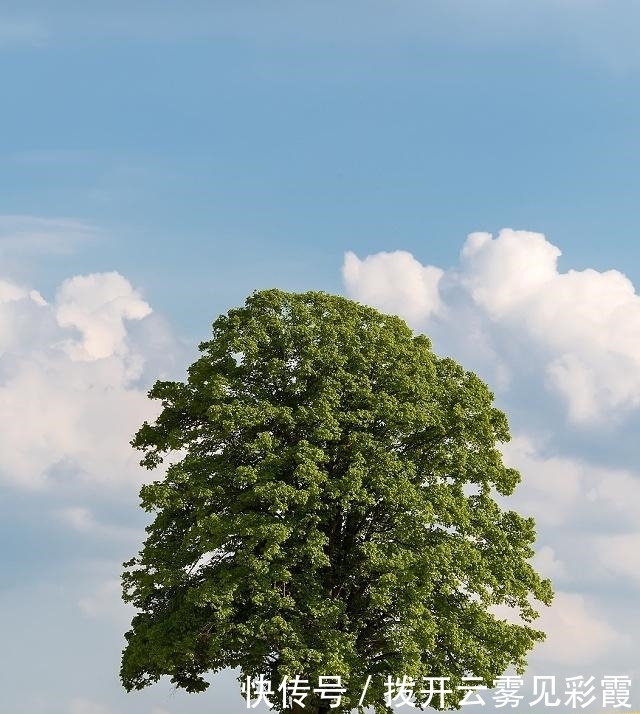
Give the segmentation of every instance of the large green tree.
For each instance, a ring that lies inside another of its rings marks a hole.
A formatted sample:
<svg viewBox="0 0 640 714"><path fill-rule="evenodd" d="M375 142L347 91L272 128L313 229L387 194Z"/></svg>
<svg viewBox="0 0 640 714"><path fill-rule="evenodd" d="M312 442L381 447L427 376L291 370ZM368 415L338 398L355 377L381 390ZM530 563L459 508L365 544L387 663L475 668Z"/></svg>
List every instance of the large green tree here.
<svg viewBox="0 0 640 714"><path fill-rule="evenodd" d="M320 676L340 676L346 691L337 712L355 709L368 680L364 704L385 712L386 676L414 678L416 702L425 701L425 677L449 677L444 706L458 708L464 677L480 677L487 685L513 665L522 674L528 652L545 635L529 625L537 615L529 599L551 604L552 589L531 567L534 521L498 506L494 494L510 495L520 480L518 472L504 465L496 445L509 439L506 415L492 406L493 395L479 378L450 359L436 357L426 336L415 335L403 321L341 297L315 292L296 294L270 290L253 293L244 305L215 320L212 339L200 345L201 356L189 369L187 382L157 381L149 395L163 404L159 418L142 426L131 443L144 452L143 465L153 470L167 453L174 456L163 478L142 488L142 507L155 515L141 553L125 564L124 597L137 608L122 658L121 679L127 690L140 689L168 674L175 685L196 692L208 687L202 675L229 667L241 669L241 681L264 674L272 683L274 708L284 709L277 687L284 677L304 676L313 690ZM517 608L522 624L511 624L490 613L498 603ZM311 692L304 702L306 711L325 712L334 702Z"/></svg>

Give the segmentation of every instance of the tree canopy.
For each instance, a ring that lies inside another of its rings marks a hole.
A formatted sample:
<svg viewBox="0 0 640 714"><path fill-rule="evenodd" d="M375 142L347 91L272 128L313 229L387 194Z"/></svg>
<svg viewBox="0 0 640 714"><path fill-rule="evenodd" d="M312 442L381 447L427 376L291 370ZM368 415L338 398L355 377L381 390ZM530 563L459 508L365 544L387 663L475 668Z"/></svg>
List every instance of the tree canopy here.
<svg viewBox="0 0 640 714"><path fill-rule="evenodd" d="M123 656L120 679L128 690L141 689L168 674L175 685L196 692L208 687L203 674L239 667L242 680L264 674L274 683L273 708L287 711L275 689L284 677L305 676L314 688L320 676L339 676L346 690L336 711L352 711L367 684L363 705L387 712L385 678L450 677L444 708L458 708L464 677L478 676L488 685L512 666L523 674L528 651L545 636L530 624L538 615L529 600L551 604L552 586L532 569L535 522L499 506L494 494L511 495L521 476L504 465L497 445L509 439L508 424L485 383L451 359L436 357L426 336L416 335L403 321L347 299L318 292L298 294L270 290L257 292L214 322L212 338L200 345L201 356L189 368L187 381L157 381L148 395L163 406L154 424L144 423L131 443L145 453L141 465L154 470L168 453L174 456L163 478L141 488L142 507L155 516L140 554L124 565L124 598L136 607ZM502 604L516 608L522 624L512 624L493 614L490 606ZM329 711L329 701L311 693L305 701L305 711Z"/></svg>

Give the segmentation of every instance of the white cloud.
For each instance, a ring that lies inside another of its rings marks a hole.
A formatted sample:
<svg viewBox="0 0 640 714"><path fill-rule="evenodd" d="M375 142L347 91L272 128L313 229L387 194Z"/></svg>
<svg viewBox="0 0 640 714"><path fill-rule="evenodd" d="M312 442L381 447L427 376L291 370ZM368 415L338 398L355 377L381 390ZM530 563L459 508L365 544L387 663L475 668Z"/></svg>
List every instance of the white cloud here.
<svg viewBox="0 0 640 714"><path fill-rule="evenodd" d="M59 326L75 328L82 334L82 342L68 341L63 344L73 360L95 360L126 352L126 333L125 320L140 320L151 313L151 308L138 294L124 277L115 272L73 277L63 282L56 296L56 318Z"/></svg>
<svg viewBox="0 0 640 714"><path fill-rule="evenodd" d="M469 234L462 250L460 268L446 272L448 286L459 296L448 304L439 297L438 288L444 273L434 266L423 266L408 253L379 253L360 260L351 253L346 253L343 271L347 291L354 297L382 309L400 314L416 324L437 313L444 324L443 331L460 332L477 322L485 321L487 334L500 344L521 345L520 358L502 366L503 374L513 375L533 367L543 374L547 386L565 402L569 419L578 424L612 419L640 406L640 298L630 280L619 271L573 270L560 272L556 264L561 251L539 233L503 229L495 239L488 233ZM488 344L483 350L489 355L492 350Z"/></svg>
<svg viewBox="0 0 640 714"><path fill-rule="evenodd" d="M533 564L535 568L544 578L548 578L555 581L568 579L567 569L564 563L556 557L554 549L549 546L543 546L536 554L533 560Z"/></svg>
<svg viewBox="0 0 640 714"><path fill-rule="evenodd" d="M130 438L144 420L154 416L156 409L137 382L142 373L145 357L143 344L132 348L127 337L127 321L144 319L151 311L126 279L115 272L73 277L62 284L52 304L47 304L38 293L5 281L0 284L0 404L5 417L0 435L0 478L23 487L41 487L61 478L113 487L130 484L137 487L142 477L138 464L139 457L129 446Z"/></svg>
<svg viewBox="0 0 640 714"><path fill-rule="evenodd" d="M477 305L504 329L522 333L537 348L546 352L546 371L551 384L566 400L571 418L576 421L595 420L601 411L621 407L637 407L640 403L640 299L628 278L616 270L601 272L592 269L560 273L556 267L560 250L547 241L542 234L505 229L494 239L488 234L470 234L462 252L462 282Z"/></svg>
<svg viewBox="0 0 640 714"><path fill-rule="evenodd" d="M543 606L539 609L540 617L533 622L532 626L546 633L546 640L535 647L531 656L532 663L548 666L568 665L579 667L585 665L590 665L603 660L612 652L630 645L631 639L629 635L619 632L609 624L605 615L581 594L560 591L555 593L554 601L550 607ZM515 624L522 624L517 611L504 605L491 607L491 611L499 618Z"/></svg>
<svg viewBox="0 0 640 714"><path fill-rule="evenodd" d="M600 509L610 513L618 526L628 527L638 522L640 518L640 474L618 469L608 469L600 467L590 467L583 463L582 468L586 476L585 483L585 496L588 501L594 504Z"/></svg>
<svg viewBox="0 0 640 714"><path fill-rule="evenodd" d="M24 322L30 316L35 317L39 307L46 305L46 301L37 291L28 289L6 280L0 280L0 359L3 352L15 345L24 329Z"/></svg>
<svg viewBox="0 0 640 714"><path fill-rule="evenodd" d="M14 302L23 299L30 294L25 290L16 285L4 280L0 280L0 304Z"/></svg>
<svg viewBox="0 0 640 714"><path fill-rule="evenodd" d="M379 253L361 260L352 252L346 252L343 267L343 277L350 295L355 299L394 314L399 315L412 324L419 324L439 312L441 306L438 286L444 271L432 266L423 266L409 253L405 251Z"/></svg>
<svg viewBox="0 0 640 714"><path fill-rule="evenodd" d="M628 579L636 585L640 585L640 532L632 532L634 533L603 535L595 538L595 549L598 559L600 568L607 574Z"/></svg>
<svg viewBox="0 0 640 714"><path fill-rule="evenodd" d="M0 472L4 478L19 485L35 487L50 482L56 469L62 468L68 478L93 481L108 485L134 479L137 461L128 444L133 433L152 411L144 392L130 386L132 376L128 366L113 358L93 370L76 370L68 360L35 354L0 386L0 401L9 416L0 435Z"/></svg>
<svg viewBox="0 0 640 714"><path fill-rule="evenodd" d="M520 471L523 481L512 500L525 515L535 515L536 521L545 525L558 526L565 524L569 519L581 497L582 491L582 480L584 476L584 465L574 460L555 456L546 458L540 456L534 443L529 439L521 435L515 437L502 447L505 464Z"/></svg>
<svg viewBox="0 0 640 714"><path fill-rule="evenodd" d="M567 531L588 527L593 535L621 528L632 529L640 517L640 474L624 470L593 464L585 459L555 455L544 456L539 443L522 435L516 435L511 441L501 447L505 464L521 471L522 481L511 498L503 500L527 516L532 516L544 529L560 529ZM557 553L538 553L542 563L553 568L552 561Z"/></svg>
<svg viewBox="0 0 640 714"><path fill-rule="evenodd" d="M536 627L547 633L547 639L535 651L535 659L546 664L580 666L604 660L609 653L621 648L628 647L631 643L630 636L617 631L607 622L606 617L587 601L583 595L574 593L557 592L551 607L542 609L540 618L534 622Z"/></svg>
<svg viewBox="0 0 640 714"><path fill-rule="evenodd" d="M556 261L560 254L559 249L549 244L541 234L522 231L503 230L495 241L489 233L473 233L469 235L461 253L463 268L462 281L477 304L484 308L495 319L518 311L550 283L556 275Z"/></svg>

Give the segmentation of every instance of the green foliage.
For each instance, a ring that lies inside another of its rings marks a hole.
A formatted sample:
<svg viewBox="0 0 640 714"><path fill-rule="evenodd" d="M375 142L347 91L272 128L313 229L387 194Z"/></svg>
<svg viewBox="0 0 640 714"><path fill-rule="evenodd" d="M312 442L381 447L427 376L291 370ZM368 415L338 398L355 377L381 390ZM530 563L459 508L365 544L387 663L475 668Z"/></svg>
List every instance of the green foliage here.
<svg viewBox="0 0 640 714"><path fill-rule="evenodd" d="M171 451L181 458L170 465L164 478L141 489L142 506L155 517L140 555L125 564L124 597L137 608L122 659L121 678L126 689L140 689L168 674L176 685L193 692L206 689L202 674L239 666L243 677L266 673L277 687L283 676L341 675L347 690L339 712L354 709L368 674L374 674L365 703L385 712L383 676L451 677L446 707L456 707L463 676L480 676L488 684L513 665L522 674L527 652L545 636L527 624L538 616L528 600L531 596L548 605L552 597L551 582L539 579L529 562L535 537L533 520L499 508L491 493L510 495L520 480L518 472L504 466L495 444L509 440L506 416L491 405L493 396L480 379L451 360L435 357L426 336L415 336L403 320L325 293L292 294L271 290L253 293L244 306L216 319L211 340L200 345L202 356L190 367L187 382L157 382L148 396L161 400L163 410L153 425L145 422L131 443L145 454L142 464L152 470ZM487 612L496 603L516 608L525 624L510 624ZM323 712L329 703L306 700Z"/></svg>

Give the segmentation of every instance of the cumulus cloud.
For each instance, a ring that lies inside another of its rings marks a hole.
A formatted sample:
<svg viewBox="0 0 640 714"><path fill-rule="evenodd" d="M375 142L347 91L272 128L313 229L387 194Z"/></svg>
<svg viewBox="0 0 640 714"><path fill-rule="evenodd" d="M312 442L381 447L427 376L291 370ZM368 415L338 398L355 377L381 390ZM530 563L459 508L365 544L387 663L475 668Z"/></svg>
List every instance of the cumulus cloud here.
<svg viewBox="0 0 640 714"><path fill-rule="evenodd" d="M143 370L145 354L128 343L127 322L145 319L152 311L125 278L115 272L72 277L63 283L50 305L36 291L4 281L0 285L0 399L5 417L0 435L0 478L15 485L32 488L42 487L62 478L119 487L128 483L138 485L140 478L138 459L129 446L131 436L145 418L153 417L153 408L139 382Z"/></svg>
<svg viewBox="0 0 640 714"><path fill-rule="evenodd" d="M101 359L116 354L121 354L126 351L126 331L125 320L140 320L151 313L151 308L138 294L124 277L115 272L80 276L66 280L59 289L56 298L56 320L62 328L69 327L77 329L82 335L81 341L68 341L63 343L72 360L82 360L87 361Z"/></svg>
<svg viewBox="0 0 640 714"><path fill-rule="evenodd" d="M8 281L0 279L0 355L12 347L24 333L24 320L32 316L37 319L38 308L45 306L46 302L39 292L31 290Z"/></svg>
<svg viewBox="0 0 640 714"><path fill-rule="evenodd" d="M409 253L405 251L379 253L361 260L352 252L346 252L343 267L343 277L348 290L355 299L394 314L398 314L412 324L418 324L438 313L441 306L438 286L444 271L432 266L423 266Z"/></svg>
<svg viewBox="0 0 640 714"><path fill-rule="evenodd" d="M448 306L437 293L443 275L475 313L477 320L485 320L494 340L522 345L524 354L536 365L541 364L547 387L565 402L569 418L575 423L587 423L622 414L640 406L640 298L630 280L619 271L573 270L559 272L557 264L561 251L539 233L504 229L495 238L487 233L470 233L462 249L460 266L445 273L433 266L424 266L408 253L379 253L359 260L351 252L345 255L343 273L348 294L382 309L400 314L415 323L437 315L446 317L446 326L454 331L469 324L469 315L463 321L455 298ZM506 373L522 371L524 365L513 363L502 369Z"/></svg>
<svg viewBox="0 0 640 714"><path fill-rule="evenodd" d="M28 291L5 280L0 280L0 304L15 302L28 297L29 298L39 305L44 305L47 303L42 296L35 290Z"/></svg>
<svg viewBox="0 0 640 714"><path fill-rule="evenodd" d="M504 329L518 331L546 354L546 372L551 385L565 398L572 420L583 421L597 418L600 411L622 407L636 407L640 402L640 299L629 279L617 270L601 272L594 270L559 272L556 264L561 251L546 240L542 234L503 229L496 238L482 233L470 234L462 251L462 283L478 306Z"/></svg>
<svg viewBox="0 0 640 714"><path fill-rule="evenodd" d="M548 243L542 234L521 231L503 230L495 241L489 233L473 233L469 235L461 253L462 262L464 267L462 281L477 304L487 310L495 319L517 311L550 282L556 274L556 263L561 251Z"/></svg>

